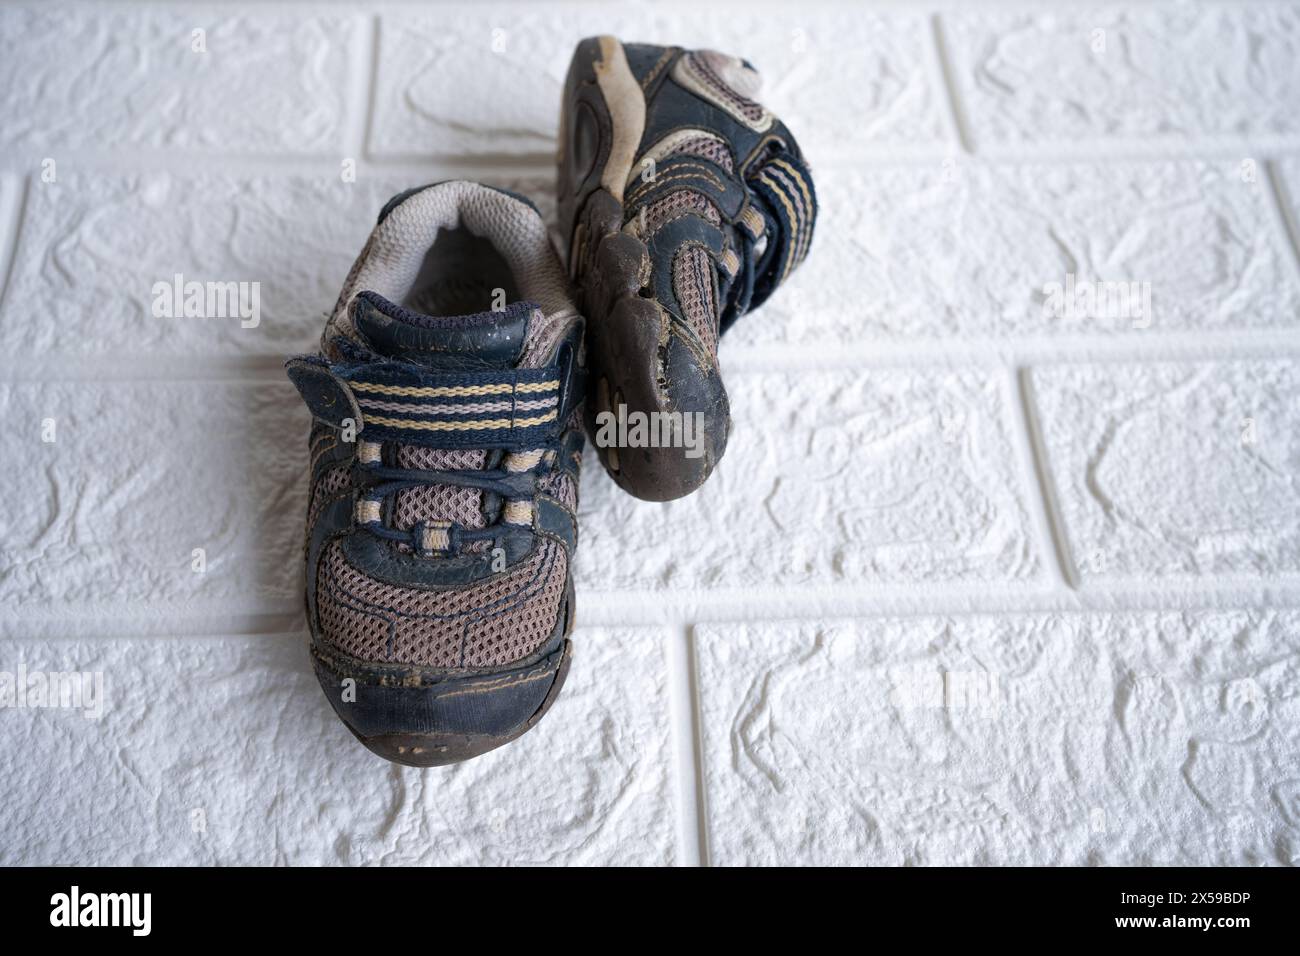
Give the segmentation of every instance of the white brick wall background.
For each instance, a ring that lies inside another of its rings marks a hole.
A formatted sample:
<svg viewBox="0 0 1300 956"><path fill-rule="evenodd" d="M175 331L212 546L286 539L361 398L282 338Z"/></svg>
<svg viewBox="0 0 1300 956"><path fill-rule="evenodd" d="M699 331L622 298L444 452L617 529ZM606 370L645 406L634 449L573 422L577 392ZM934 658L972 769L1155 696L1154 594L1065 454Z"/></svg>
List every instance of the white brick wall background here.
<svg viewBox="0 0 1300 956"><path fill-rule="evenodd" d="M5 452L0 478L0 670L102 671L108 706L98 722L70 710L0 710L0 861L5 863L1296 864L1300 853L1300 6L1291 3L891 3L873 7L718 0L627 4L19 4L0 7L0 406ZM740 52L765 73L765 100L795 129L813 162L825 210L810 260L768 306L741 321L722 349L737 426L728 456L700 494L663 506L622 497L590 458L583 482L576 664L553 714L517 743L460 767L421 771L386 765L358 746L332 714L309 669L301 601L307 415L279 370L286 353L308 350L384 198L407 186L460 175L523 189L547 210L560 86L574 40L596 32ZM152 317L151 287L173 277L261 282L262 323ZM1045 285L1079 280L1150 282L1150 321L1045 313ZM191 571L192 549L206 549L207 571Z"/></svg>

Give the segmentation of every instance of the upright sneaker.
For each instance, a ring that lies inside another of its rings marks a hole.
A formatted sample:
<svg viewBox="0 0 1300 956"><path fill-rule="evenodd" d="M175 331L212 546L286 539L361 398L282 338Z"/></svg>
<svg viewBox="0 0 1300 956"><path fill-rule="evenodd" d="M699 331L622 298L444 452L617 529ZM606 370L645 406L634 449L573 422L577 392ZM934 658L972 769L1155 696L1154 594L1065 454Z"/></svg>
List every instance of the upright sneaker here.
<svg viewBox="0 0 1300 956"><path fill-rule="evenodd" d="M704 482L725 450L730 427L729 405L718 367L717 340L739 316L761 304L808 254L816 217L816 200L809 171L789 130L755 99L760 79L748 62L716 52L624 43L606 35L579 42L567 75L561 119L558 176L560 229L568 245L569 271L579 288L579 302L586 317L590 388L586 423L605 468L619 485L637 497L661 501L685 495Z"/></svg>
<svg viewBox="0 0 1300 956"><path fill-rule="evenodd" d="M391 761L418 766L442 765L482 754L531 729L557 697L569 665L574 601L571 570L582 437L582 322L568 295L566 278L536 208L515 194L468 182L449 182L403 192L388 203L352 269L322 336L321 355L290 359L287 372L314 416L310 438L311 482L306 545L306 597L314 669L337 715L368 748Z"/></svg>

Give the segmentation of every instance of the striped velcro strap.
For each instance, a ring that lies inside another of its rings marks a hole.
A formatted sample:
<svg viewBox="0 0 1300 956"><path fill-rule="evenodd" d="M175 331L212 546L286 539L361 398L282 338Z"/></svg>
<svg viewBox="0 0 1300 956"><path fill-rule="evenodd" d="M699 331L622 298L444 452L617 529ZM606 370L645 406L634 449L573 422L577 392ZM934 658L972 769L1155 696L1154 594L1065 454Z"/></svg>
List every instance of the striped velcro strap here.
<svg viewBox="0 0 1300 956"><path fill-rule="evenodd" d="M456 373L434 372L409 363L385 362L333 368L352 393L362 416L365 441L393 441L444 448L535 447L558 434L563 369L555 366L537 369L511 369Z"/></svg>
<svg viewBox="0 0 1300 956"><path fill-rule="evenodd" d="M802 159L792 152L781 151L772 155L755 171L749 174L749 183L763 201L776 228L769 241L775 243L774 253L769 258L771 274L758 283L752 305L756 306L801 263L809 251L817 214L817 203L810 173Z"/></svg>

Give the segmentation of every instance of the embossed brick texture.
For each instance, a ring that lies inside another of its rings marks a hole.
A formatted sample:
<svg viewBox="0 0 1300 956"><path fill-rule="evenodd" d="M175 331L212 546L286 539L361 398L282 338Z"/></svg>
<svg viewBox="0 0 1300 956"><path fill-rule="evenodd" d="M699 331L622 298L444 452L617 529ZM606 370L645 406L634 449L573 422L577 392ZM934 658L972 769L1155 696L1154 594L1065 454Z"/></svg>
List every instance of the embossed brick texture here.
<svg viewBox="0 0 1300 956"><path fill-rule="evenodd" d="M672 864L675 854L663 637L651 630L578 631L580 646L563 694L545 721L511 747L447 770L425 774L382 765L365 749L339 737L340 724L315 683L300 635L146 641L96 640L0 643L0 670L101 673L104 707L98 720L91 709L7 710L3 733L13 755L0 782L0 827L6 834L0 861L120 865L163 864Z"/></svg>
<svg viewBox="0 0 1300 956"><path fill-rule="evenodd" d="M351 44L358 42L359 19L342 14L240 13L195 10L189 14L157 6L70 12L52 3L0 9L0 29L5 55L0 58L0 87L4 90L6 120L0 134L5 147L28 157L54 156L67 149L169 149L189 152L242 153L332 154L341 149L347 89L364 78L351 74Z"/></svg>
<svg viewBox="0 0 1300 956"><path fill-rule="evenodd" d="M387 4L370 11L291 0L273 5L15 3L0 8L0 411L5 431L0 540L0 668L102 674L103 715L32 707L0 710L0 862L15 863L1234 864L1300 864L1300 122L1300 10L1287 2L886 4L881 6L538 2ZM549 219L560 90L574 41L596 33L740 53L763 73L762 99L790 124L811 160L823 210L809 260L764 307L736 324L719 350L735 421L725 459L698 494L661 505L620 494L588 452L582 484L574 668L551 716L517 742L462 766L422 771L385 764L358 745L332 713L311 672L301 610L308 415L279 369L286 354L314 349L325 315L386 198L409 186L467 176L527 193ZM183 280L258 283L257 324L158 313L156 286Z"/></svg>
<svg viewBox="0 0 1300 956"><path fill-rule="evenodd" d="M995 865L1012 858L1056 865L1291 864L1300 852L1300 785L1293 772L1300 755L1299 651L1296 614L1262 611L1203 614L984 616L790 624L709 625L699 629L700 672L708 828L715 861L722 864L908 864Z"/></svg>
<svg viewBox="0 0 1300 956"><path fill-rule="evenodd" d="M1124 6L1076 5L1061 9L970 9L943 16L956 80L977 144L1011 151L1023 145L1100 146L1112 143L1194 144L1197 139L1246 143L1273 139L1296 145L1300 122L1292 105L1300 87L1300 12L1291 4L1160 3Z"/></svg>
<svg viewBox="0 0 1300 956"><path fill-rule="evenodd" d="M490 154L520 152L553 155L561 91L574 43L586 36L611 32L628 41L712 48L747 57L763 75L765 103L789 120L809 154L851 157L857 149L935 148L944 138L942 95L928 66L929 32L924 18L901 11L888 17L829 3L800 4L799 9L751 10L738 6L684 10L681 6L605 7L571 4L446 5L433 12L385 17L381 26L377 107L370 146L377 154ZM452 77L473 78L467 83L447 82Z"/></svg>

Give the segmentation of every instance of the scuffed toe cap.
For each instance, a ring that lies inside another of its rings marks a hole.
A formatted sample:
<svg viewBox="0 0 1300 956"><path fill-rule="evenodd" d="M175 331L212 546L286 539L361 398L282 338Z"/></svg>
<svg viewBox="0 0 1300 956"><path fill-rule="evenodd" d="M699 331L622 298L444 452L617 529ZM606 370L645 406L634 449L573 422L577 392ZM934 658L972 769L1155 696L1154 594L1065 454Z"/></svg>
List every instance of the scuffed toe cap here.
<svg viewBox="0 0 1300 956"><path fill-rule="evenodd" d="M510 742L534 726L551 706L565 679L571 658L571 642L563 639L557 648L534 663L508 671L428 679L413 671L408 673L371 671L314 649L313 662L317 677L337 715L360 741L375 754L397 763L418 767L439 766L470 759Z"/></svg>
<svg viewBox="0 0 1300 956"><path fill-rule="evenodd" d="M361 572L349 561L341 542L335 541L323 552L318 571L316 638L311 649L315 672L335 711L356 737L380 757L413 766L435 766L467 759L495 748L521 735L538 721L558 692L568 666L573 615L573 594L564 547L549 539L540 541L532 554L510 570L461 587L401 587Z"/></svg>

